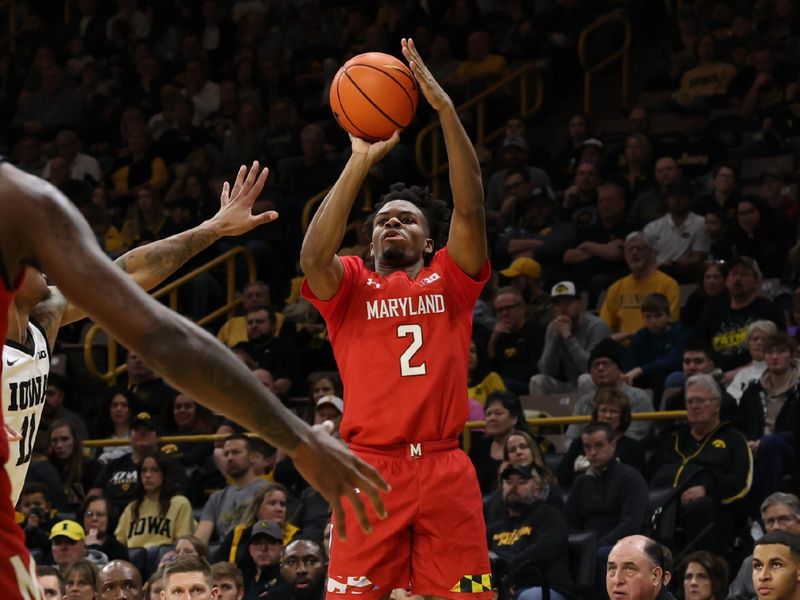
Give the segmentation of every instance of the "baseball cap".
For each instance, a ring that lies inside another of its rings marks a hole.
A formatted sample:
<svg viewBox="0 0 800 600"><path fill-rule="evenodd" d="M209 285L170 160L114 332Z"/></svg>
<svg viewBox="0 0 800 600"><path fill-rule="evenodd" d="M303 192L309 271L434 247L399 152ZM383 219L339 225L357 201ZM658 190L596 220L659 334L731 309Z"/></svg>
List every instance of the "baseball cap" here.
<svg viewBox="0 0 800 600"><path fill-rule="evenodd" d="M738 256L731 261L729 265L729 270L732 270L736 265L741 265L752 271L758 278L762 278L762 272L756 260L750 257L746 256Z"/></svg>
<svg viewBox="0 0 800 600"><path fill-rule="evenodd" d="M531 466L527 466L519 464L514 465L509 465L503 469L501 475L501 479L506 479L513 475L517 475L526 479L531 479L533 476L533 471Z"/></svg>
<svg viewBox="0 0 800 600"><path fill-rule="evenodd" d="M63 520L56 523L52 528L49 537L50 541L57 537L66 537L76 542L85 540L85 532L83 527L75 521L71 520Z"/></svg>
<svg viewBox="0 0 800 600"><path fill-rule="evenodd" d="M340 413L343 413L343 400L335 395L325 395L318 400L316 404L316 408L325 405L331 405L335 407Z"/></svg>
<svg viewBox="0 0 800 600"><path fill-rule="evenodd" d="M277 541L283 541L284 534L282 528L277 524L273 522L263 521L258 521L253 527L251 531L250 540L254 540L258 535L265 535Z"/></svg>
<svg viewBox="0 0 800 600"><path fill-rule="evenodd" d="M596 147L602 150L604 146L602 141L596 138L588 138L582 142L581 147L583 148L587 147L592 146Z"/></svg>
<svg viewBox="0 0 800 600"><path fill-rule="evenodd" d="M133 428L141 426L145 426L153 430L157 430L155 423L151 416L149 412L138 412L132 421L129 427Z"/></svg>
<svg viewBox="0 0 800 600"><path fill-rule="evenodd" d="M573 282L567 281L557 282L552 288L551 291L551 297L555 298L558 297L576 297L577 295L576 288Z"/></svg>
<svg viewBox="0 0 800 600"><path fill-rule="evenodd" d="M519 147L524 149L528 149L528 145L526 141L523 137L515 135L510 135L505 138L502 144L502 148L506 148L514 146Z"/></svg>
<svg viewBox="0 0 800 600"><path fill-rule="evenodd" d="M536 260L526 257L521 257L514 260L508 268L499 271L500 275L509 278L515 277L521 275L527 275L536 279L541 278L541 266Z"/></svg>
<svg viewBox="0 0 800 600"><path fill-rule="evenodd" d="M605 338L592 348L589 358L588 365L591 366L594 361L600 358L606 358L612 361L621 369L622 367L622 357L623 351L621 346L616 342L610 338Z"/></svg>

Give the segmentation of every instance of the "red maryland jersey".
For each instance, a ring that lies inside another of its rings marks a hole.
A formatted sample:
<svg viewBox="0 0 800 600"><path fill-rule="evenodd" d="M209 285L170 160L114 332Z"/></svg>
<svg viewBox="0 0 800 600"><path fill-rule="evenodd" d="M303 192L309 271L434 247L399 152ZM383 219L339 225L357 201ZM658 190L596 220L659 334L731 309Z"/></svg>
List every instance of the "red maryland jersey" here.
<svg viewBox="0 0 800 600"><path fill-rule="evenodd" d="M344 441L366 446L373 446L432 441L458 437L468 413L467 390L468 353L471 336L473 307L490 273L488 260L476 281L467 275L455 264L445 248L437 252L431 262L412 281L403 270L384 277L368 269L361 258L349 256L341 258L344 273L340 288L328 301L318 300L304 280L302 294L323 313L345 389L344 413L340 431Z"/></svg>

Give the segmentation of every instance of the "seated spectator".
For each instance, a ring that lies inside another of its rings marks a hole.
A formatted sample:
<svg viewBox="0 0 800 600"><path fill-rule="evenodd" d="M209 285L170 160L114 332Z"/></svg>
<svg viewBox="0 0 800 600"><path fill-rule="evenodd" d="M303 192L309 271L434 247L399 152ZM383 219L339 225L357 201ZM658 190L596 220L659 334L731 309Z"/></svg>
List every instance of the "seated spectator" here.
<svg viewBox="0 0 800 600"><path fill-rule="evenodd" d="M541 597L541 580L532 572L534 567L543 573L550 586L550 597L554 600L564 600L564 595L569 587L570 577L568 570L567 546L568 530L564 516L558 509L537 498L542 482L542 476L534 466L510 465L504 469L501 475L503 499L506 511L503 518L488 525L487 532L489 550L505 561L508 565L513 584L519 593L518 598L528 600Z"/></svg>
<svg viewBox="0 0 800 600"><path fill-rule="evenodd" d="M485 417L486 425L483 437L474 438L470 453L470 457L475 467L482 494L486 494L495 489L498 481L497 477L503 458L505 443L508 436L518 430L527 431L527 426L522 408L518 397L509 391L491 393L487 399L485 410Z"/></svg>
<svg viewBox="0 0 800 600"><path fill-rule="evenodd" d="M608 596L613 598L626 597L637 600L675 600L666 588L671 578L671 574L668 570L667 554L662 546L650 538L640 535L625 537L614 545L608 557L605 579Z"/></svg>
<svg viewBox="0 0 800 600"><path fill-rule="evenodd" d="M611 179L623 188L627 207L631 207L637 197L651 188L653 183L651 177L651 173L653 153L652 146L647 136L640 132L632 132L626 137L623 153L620 159L622 163L620 171Z"/></svg>
<svg viewBox="0 0 800 600"><path fill-rule="evenodd" d="M183 96L177 96L172 107L172 127L168 129L159 137L157 146L159 154L168 166L184 163L191 152L197 148L204 146L208 139L208 133L204 128L193 125L194 113L195 109L191 99Z"/></svg>
<svg viewBox="0 0 800 600"><path fill-rule="evenodd" d="M98 438L125 439L130 438L130 422L134 413L133 396L123 388L115 386L109 389L102 402L97 412L97 417L92 428L93 436ZM133 448L129 445L103 446L97 458L99 463L104 464L131 452Z"/></svg>
<svg viewBox="0 0 800 600"><path fill-rule="evenodd" d="M488 342L488 354L493 368L502 377L507 388L517 393L526 393L528 386L528 382L536 370L536 364L542 352L542 342L541 327L526 316L526 306L522 295L515 287L504 287L498 290L494 300L494 309L498 319Z"/></svg>
<svg viewBox="0 0 800 600"><path fill-rule="evenodd" d="M656 160L654 171L655 184L652 189L641 193L634 201L628 213L628 223L633 228L642 228L648 223L663 216L667 212L666 189L669 184L681 177L681 170L673 157L665 156Z"/></svg>
<svg viewBox="0 0 800 600"><path fill-rule="evenodd" d="M85 543L90 550L94 549L104 554L111 560L129 560L129 554L125 545L119 542L113 534L118 522L118 514L112 505L102 496L90 495L84 502L77 517L82 519L84 530L86 534Z"/></svg>
<svg viewBox="0 0 800 600"><path fill-rule="evenodd" d="M785 318L783 312L772 302L759 296L759 291L762 275L758 262L747 256L741 256L732 260L726 281L726 286L730 296L729 304L714 310L708 309L698 323L691 336L709 342L717 356L717 364L727 375L726 380L730 381L735 374L731 372L747 364L749 357L745 345L748 325L757 320L770 320L781 330L785 330Z"/></svg>
<svg viewBox="0 0 800 600"><path fill-rule="evenodd" d="M52 563L58 567L62 574L66 575L65 570L68 565L85 559L97 566L102 566L108 562L108 557L100 551L87 548L85 541L85 533L83 527L73 520L64 520L56 523L50 531L50 535Z"/></svg>
<svg viewBox="0 0 800 600"><path fill-rule="evenodd" d="M491 52L492 41L490 35L485 31L473 31L467 39L467 59L459 64L454 74L443 83L451 87L465 88L467 96L475 95L493 83L501 79L506 75L508 68L505 56Z"/></svg>
<svg viewBox="0 0 800 600"><path fill-rule="evenodd" d="M206 600L211 600L215 597L212 592L213 588L213 581L210 567L205 560L192 556L182 556L164 567L161 579L163 583L161 591L162 598L171 598L180 597L185 594L184 590L191 589L192 595L199 599ZM154 590L151 586L150 593Z"/></svg>
<svg viewBox="0 0 800 600"><path fill-rule="evenodd" d="M333 428L331 434L339 438L339 427L341 423L344 407L342 398L332 395L326 395L317 400L314 413L313 425L321 425L327 422L331 423Z"/></svg>
<svg viewBox="0 0 800 600"><path fill-rule="evenodd" d="M302 151L302 155L283 159L279 165L280 176L279 183L290 198L300 206L308 199L335 182L339 174L339 166L332 158L328 157L325 147L325 133L323 128L314 122L303 127L300 136Z"/></svg>
<svg viewBox="0 0 800 600"><path fill-rule="evenodd" d="M191 58L186 61L185 78L186 87L182 90L182 94L191 99L195 107L194 119L197 124L203 123L209 114L219 110L220 100L220 86L208 78L207 62L201 58Z"/></svg>
<svg viewBox="0 0 800 600"><path fill-rule="evenodd" d="M764 343L764 359L767 367L760 378L749 385L742 394L739 415L739 426L745 434L755 457L751 497L754 507L758 507L763 499L780 488L782 477L796 472L795 458L796 454L795 438L800 416L800 366L794 356L797 344L786 333L780 332L767 337Z"/></svg>
<svg viewBox="0 0 800 600"><path fill-rule="evenodd" d="M727 276L727 267L726 262L710 258L705 262L697 289L690 294L684 305L680 310L682 323L687 329L691 329L697 324L702 313L707 309L713 311L729 303L728 291L725 284ZM706 223L708 223L709 216L713 213L706 214Z"/></svg>
<svg viewBox="0 0 800 600"><path fill-rule="evenodd" d="M160 193L149 185L144 184L135 193L136 202L129 206L122 225L121 235L127 245L136 245L149 238L154 239L165 237L168 223L162 203Z"/></svg>
<svg viewBox="0 0 800 600"><path fill-rule="evenodd" d="M159 567L150 577L145 584L143 590L143 596L144 600L161 600L161 593L164 589L163 570L167 563Z"/></svg>
<svg viewBox="0 0 800 600"><path fill-rule="evenodd" d="M187 498L177 493L174 483L168 477L170 466L162 453L152 453L144 456L138 466L137 473L137 483L133 491L134 499L124 510L115 531L116 539L128 548L156 548L160 546L174 544L179 536L188 535L193 529L192 507Z"/></svg>
<svg viewBox="0 0 800 600"><path fill-rule="evenodd" d="M240 569L235 565L228 562L218 562L211 565L211 569L213 585L218 591L219 595L219 600L242 600L245 591L243 575Z"/></svg>
<svg viewBox="0 0 800 600"><path fill-rule="evenodd" d="M566 521L572 531L594 530L598 537L598 559L604 563L613 545L622 538L640 532L647 516L648 496L648 487L641 473L637 470L618 461L615 456L616 452L615 433L607 423L592 423L585 428L581 436L584 451L589 467L587 472L577 477L571 487L565 510Z"/></svg>
<svg viewBox="0 0 800 600"><path fill-rule="evenodd" d="M569 119L567 132L568 138L563 147L555 155L554 161L555 165L554 180L555 185L560 189L562 184L565 184L573 178L578 159L583 143L590 135L588 118L582 114L574 114Z"/></svg>
<svg viewBox="0 0 800 600"><path fill-rule="evenodd" d="M198 538L192 535L183 535L178 537L175 543L175 550L176 557L187 555L193 555L208 561L209 559L209 550L208 545Z"/></svg>
<svg viewBox="0 0 800 600"><path fill-rule="evenodd" d="M683 582L684 597L693 600L725 600L728 586L728 566L725 560L704 550L691 553L685 557L677 571L679 580Z"/></svg>
<svg viewBox="0 0 800 600"><path fill-rule="evenodd" d="M539 373L530 378L529 393L535 395L576 391L578 378L587 371L588 358L592 349L602 340L610 337L611 333L607 325L596 316L585 311L582 300L578 294L574 282L564 281L553 286L551 293L557 316L548 325L545 334L544 348L538 362Z"/></svg>
<svg viewBox="0 0 800 600"><path fill-rule="evenodd" d="M312 540L298 539L288 544L283 553L280 572L283 580L291 590L291 600L317 600L324 594L327 577L327 561L325 552L320 544Z"/></svg>
<svg viewBox="0 0 800 600"><path fill-rule="evenodd" d="M270 290L266 283L259 281L248 282L243 288L241 295L242 303L241 303L243 315L244 314L256 306L271 306L271 301ZM232 348L240 342L247 342L247 329L246 318L242 315L229 318L223 325L218 332L217 337L221 342ZM282 315L279 315L277 320L282 321ZM280 329L280 323L278 323L278 329Z"/></svg>
<svg viewBox="0 0 800 600"><path fill-rule="evenodd" d="M119 598L130 600L144 599L142 577L137 568L129 562L122 560L113 560L100 569L97 578L97 600L113 600Z"/></svg>
<svg viewBox="0 0 800 600"><path fill-rule="evenodd" d="M136 411L146 412L152 415L158 415L164 407L177 393L174 389L170 388L135 352L129 351L126 356L127 376L127 389L134 398Z"/></svg>
<svg viewBox="0 0 800 600"><path fill-rule="evenodd" d="M670 306L670 316L672 321L677 321L679 317L680 294L677 282L656 268L656 253L645 235L641 232L633 232L626 237L624 245L625 260L631 273L613 283L608 290L599 315L611 329L613 340L620 342L626 342L645 325L641 310L641 305L647 294L660 293L668 298Z"/></svg>
<svg viewBox="0 0 800 600"><path fill-rule="evenodd" d="M215 534L219 539L223 539L236 525L252 503L252 498L257 491L268 485L255 474L251 460L252 443L248 437L240 433L235 433L228 436L223 445L222 451L225 464L225 473L230 483L223 489L212 494L205 506L194 535L207 544Z"/></svg>
<svg viewBox="0 0 800 600"><path fill-rule="evenodd" d="M231 127L225 131L222 149L221 166L223 172L235 172L241 164L250 163L253 159L264 160L264 145L266 130L259 106L254 101L243 101L239 106L236 118Z"/></svg>
<svg viewBox="0 0 800 600"><path fill-rule="evenodd" d="M70 178L79 181L95 184L102 182L101 170L97 159L87 154L80 152L80 137L72 130L62 130L56 136L55 140L56 156L66 161ZM50 172L54 158L45 165L41 175L45 179L50 179Z"/></svg>
<svg viewBox="0 0 800 600"><path fill-rule="evenodd" d="M737 171L734 166L727 163L723 163L716 166L712 172L713 186L710 195L700 198L694 207L694 212L705 217L709 212L722 211L724 225L728 226L736 220L736 206L740 197L738 190Z"/></svg>
<svg viewBox="0 0 800 600"><path fill-rule="evenodd" d="M199 404L186 394L180 393L166 405L162 420L163 425L162 429L165 435L174 435L179 436L212 434L216 428L216 420L209 410ZM187 467L200 464L213 453L213 442L180 442L163 446L160 450Z"/></svg>
<svg viewBox="0 0 800 600"><path fill-rule="evenodd" d="M70 507L75 511L84 500L100 470L100 466L96 461L85 456L83 450L83 442L76 429L71 422L65 419L57 419L51 423L47 433L50 441L50 461L60 474L62 487Z"/></svg>
<svg viewBox="0 0 800 600"><path fill-rule="evenodd" d="M47 485L43 483L29 480L22 489L18 503L17 512L23 515L24 519L21 523L25 533L25 546L30 549L39 549L44 553L48 552L50 545L48 534L54 522L55 512L49 499Z"/></svg>
<svg viewBox="0 0 800 600"><path fill-rule="evenodd" d="M36 577L45 600L59 600L66 595L65 585L63 577L57 568L47 565L36 565Z"/></svg>
<svg viewBox="0 0 800 600"><path fill-rule="evenodd" d="M773 212L779 219L788 218L793 222L797 221L800 210L796 198L796 190L793 194L790 184L792 180L784 173L777 169L771 169L764 172L760 177L760 186L759 194Z"/></svg>
<svg viewBox="0 0 800 600"><path fill-rule="evenodd" d="M44 410L43 408L40 430L43 430L49 427L55 419L65 419L70 422L82 440L88 439L88 430L86 422L75 412L66 407L67 397L67 379L56 373L51 373L47 381Z"/></svg>
<svg viewBox="0 0 800 600"><path fill-rule="evenodd" d="M560 215L563 220L571 223L577 227L588 227L594 225L597 220L597 208L598 188L600 180L597 168L592 162L582 161L576 166L573 184L564 191L560 209Z"/></svg>
<svg viewBox="0 0 800 600"><path fill-rule="evenodd" d="M690 211L693 194L692 187L687 181L678 179L666 186L668 214L647 224L643 232L656 254L656 263L659 269L683 282L692 281L696 275L695 270L705 261L710 249L710 242L705 233L705 221L703 217Z"/></svg>
<svg viewBox="0 0 800 600"><path fill-rule="evenodd" d="M644 469L645 458L643 446L639 441L624 435L631 423L631 410L629 398L620 390L613 388L601 388L595 396L595 405L592 415L592 423L605 423L610 427L613 433L614 450L614 458L620 462L640 472ZM569 487L577 476L589 469L590 464L585 455L582 438L578 437L570 444L559 465L557 473L559 483L565 487Z"/></svg>
<svg viewBox="0 0 800 600"><path fill-rule="evenodd" d="M751 358L751 362L737 370L733 379L725 390L739 403L745 390L751 383L760 379L766 369L766 364L764 360L764 343L768 337L778 333L774 323L766 320L760 320L752 323L747 327L746 348Z"/></svg>
<svg viewBox="0 0 800 600"><path fill-rule="evenodd" d="M678 520L693 536L711 523L715 525L697 544L698 548L719 551L724 535L735 535L737 524L733 513L725 509L744 497L749 491L753 473L752 458L745 437L729 422L720 420L721 388L710 375L699 374L689 377L685 386L688 424L669 436L656 452L651 461L651 488L674 488L680 491Z"/></svg>
<svg viewBox="0 0 800 600"><path fill-rule="evenodd" d="M341 380L337 371L319 371L309 375L309 396L313 406L316 406L317 401L324 396L331 395L337 396L341 398L343 395L343 389Z"/></svg>
<svg viewBox="0 0 800 600"><path fill-rule="evenodd" d="M470 344L468 362L468 384L467 395L470 401L480 405L480 416L477 420L483 420L484 416L483 408L489 395L497 391L505 391L506 387L501 376L495 371L491 369L489 358L485 346L476 344L474 337ZM473 413L471 410L469 420L476 420L471 417Z"/></svg>
<svg viewBox="0 0 800 600"><path fill-rule="evenodd" d="M293 384L298 381L298 368L294 344L277 335L275 312L270 308L262 306L255 306L246 315L248 341L239 345L255 360L260 368L270 371L275 378L275 393L282 396L288 394Z"/></svg>
<svg viewBox="0 0 800 600"><path fill-rule="evenodd" d="M260 521L253 526L251 535L246 545L246 554L243 560L237 565L243 573L245 592L247 598L258 598L265 597L281 583L280 576L280 565L283 548L283 532L278 524L266 521Z"/></svg>
<svg viewBox="0 0 800 600"><path fill-rule="evenodd" d="M68 565L62 569L66 593L64 597L73 600L92 600L96 597L98 566L90 560L86 559L81 559Z"/></svg>
<svg viewBox="0 0 800 600"><path fill-rule="evenodd" d="M501 278L508 280L508 285L516 289L521 293L526 306L526 314L529 319L543 327L549 323L553 316L553 307L551 297L541 288L542 272L541 265L534 259L526 257L520 257L511 262L510 266L497 272Z"/></svg>
<svg viewBox="0 0 800 600"><path fill-rule="evenodd" d="M28 134L41 136L45 139L50 139L59 131L64 129L81 130L85 123L82 98L78 90L68 87L67 78L63 71L54 61L41 68L41 88L29 94L21 94L19 104L11 124L15 130Z"/></svg>
<svg viewBox="0 0 800 600"><path fill-rule="evenodd" d="M597 194L597 222L588 226L580 226L576 228L576 246L565 251L562 260L573 280L583 282L589 294L589 305L594 306L600 293L608 288L611 283L625 275L627 268L625 264L623 248L625 238L632 230L625 220L625 196L622 188L615 183L605 183L599 186Z"/></svg>
<svg viewBox="0 0 800 600"><path fill-rule="evenodd" d="M714 165L719 163L726 153L726 149L723 143L716 137L715 132L709 125L709 104L703 99L697 99L681 109L680 113L681 119L680 131L674 142L668 145L668 152L677 159L677 163L686 179L693 181L703 178L711 171Z"/></svg>
<svg viewBox="0 0 800 600"><path fill-rule="evenodd" d="M688 334L680 322L671 323L670 304L666 296L656 293L645 297L641 309L645 326L634 335L623 359L624 377L627 384L654 391L654 397L660 398L666 376L680 368L683 350L687 341Z"/></svg>
<svg viewBox="0 0 800 600"><path fill-rule="evenodd" d="M119 197L128 194L135 193L141 187L146 185L155 190L163 190L168 182L168 171L165 162L150 145L146 128L144 124L131 127L128 133L128 155L117 160L111 171L110 180L113 187L112 195Z"/></svg>
<svg viewBox="0 0 800 600"><path fill-rule="evenodd" d="M706 33L698 39L695 47L697 62L697 66L683 73L681 77L679 90L675 94L675 100L681 105L686 106L696 99L704 99L721 103L723 98L727 95L728 87L737 74L736 68L730 64L716 60L715 39L711 33Z"/></svg>
<svg viewBox="0 0 800 600"><path fill-rule="evenodd" d="M764 525L767 535L776 531L783 531L795 535L800 535L800 501L795 495L781 492L775 492L766 498L761 504L761 521ZM731 583L728 592L727 600L755 600L757 596L753 585L753 558L752 554L742 560L740 569Z"/></svg>
<svg viewBox="0 0 800 600"><path fill-rule="evenodd" d="M629 399L632 413L654 411L652 399L644 390L632 387L625 383L621 369L623 349L611 339L605 339L596 345L591 351L588 362L592 385L587 384L573 410L573 416L585 415L589 417L595 409L597 394L602 388L610 388L619 390ZM651 429L651 423L646 421L638 421L631 424L625 435L639 441L646 439ZM573 424L568 427L566 434L567 443L571 444L575 438L579 438L584 426L580 424Z"/></svg>
<svg viewBox="0 0 800 600"><path fill-rule="evenodd" d="M785 257L791 245L790 239L792 234L787 220L778 220L763 200L755 195L749 194L738 200L736 207L736 220L729 234L729 251L735 256L749 256L763 266L766 277L779 277L783 275Z"/></svg>

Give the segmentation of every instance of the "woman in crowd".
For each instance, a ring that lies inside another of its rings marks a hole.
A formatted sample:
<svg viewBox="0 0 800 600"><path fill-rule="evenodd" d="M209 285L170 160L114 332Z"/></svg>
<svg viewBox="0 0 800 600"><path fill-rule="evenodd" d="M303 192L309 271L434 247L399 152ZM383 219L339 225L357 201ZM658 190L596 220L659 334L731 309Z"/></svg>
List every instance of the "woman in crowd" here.
<svg viewBox="0 0 800 600"><path fill-rule="evenodd" d="M600 422L607 423L613 430L616 443L616 449L615 456L622 462L642 472L644 465L644 450L640 442L624 435L631 422L631 410L629 398L619 388L601 388L596 393L594 402L595 407L592 413L592 422ZM576 477L588 469L589 464L583 452L582 440L579 436L572 442L560 463L557 471L558 481L562 486L570 486Z"/></svg>
<svg viewBox="0 0 800 600"><path fill-rule="evenodd" d="M750 194L743 197L736 203L736 224L730 234L731 251L738 256L748 256L756 260L761 268L764 277L782 277L786 256L790 246L789 239L789 228L786 222L778 221L764 201L758 196Z"/></svg>
<svg viewBox="0 0 800 600"><path fill-rule="evenodd" d="M687 329L692 329L706 309L712 310L727 305L729 301L728 291L726 286L727 268L723 261L711 259L705 263L700 282L696 290L689 295L685 304L681 309L681 321Z"/></svg>
<svg viewBox="0 0 800 600"><path fill-rule="evenodd" d="M506 440L511 433L518 430L527 431L526 420L518 397L510 391L494 392L488 396L485 407L485 416L486 428L483 436L474 440L470 453L470 457L476 470L481 491L485 495L494 490L497 485L497 475L502 461Z"/></svg>
<svg viewBox="0 0 800 600"><path fill-rule="evenodd" d="M167 477L169 466L165 455L159 452L145 455L137 469L137 482L134 493L134 499L125 508L114 534L120 542L129 548L156 548L162 545L174 545L179 536L191 534L194 529L191 504L187 498L176 493L175 483Z"/></svg>
<svg viewBox="0 0 800 600"><path fill-rule="evenodd" d="M57 470L61 478L62 488L66 496L69 507L72 511L77 511L85 499L100 470L100 465L94 459L86 458L84 454L82 440L72 421L65 419L56 419L51 424L48 431L48 438L50 442L50 452L49 461Z"/></svg>
<svg viewBox="0 0 800 600"><path fill-rule="evenodd" d="M128 245L137 243L149 237L156 239L161 238L161 233L167 222L160 195L151 185L143 185L136 193L136 202L129 207L122 228L122 235Z"/></svg>
<svg viewBox="0 0 800 600"><path fill-rule="evenodd" d="M216 424L210 411L197 403L190 397L184 394L178 394L167 405L163 414L162 423L164 435L175 435L180 436L189 435L212 434L216 429ZM201 465L205 459L213 453L214 446L212 442L176 442L177 451L170 455L184 466Z"/></svg>
<svg viewBox="0 0 800 600"><path fill-rule="evenodd" d="M121 387L115 386L110 388L105 396L92 429L92 435L98 438L125 439L130 438L130 421L134 412L134 398L128 391ZM118 446L103 446L97 459L102 465L132 452L131 445Z"/></svg>
<svg viewBox="0 0 800 600"><path fill-rule="evenodd" d="M647 137L643 133L635 132L627 136L623 152L624 164L614 181L622 187L625 193L628 208L632 205L635 198L652 187L652 182L650 176L652 156L652 147Z"/></svg>
<svg viewBox="0 0 800 600"><path fill-rule="evenodd" d="M688 555L683 561L678 573L682 573L684 600L723 600L727 597L728 585L728 568L726 562L717 556L705 551L696 551Z"/></svg>
<svg viewBox="0 0 800 600"><path fill-rule="evenodd" d="M83 559L68 565L63 574L66 594L64 596L64 600L96 600L96 591L98 568L93 562Z"/></svg>
<svg viewBox="0 0 800 600"><path fill-rule="evenodd" d="M119 559L124 560L129 560L129 555L126 547L118 541L112 533L117 526L118 514L114 506L107 501L105 497L97 495L93 495L86 498L81 508L82 522L86 535L85 544L91 549L99 550L111 560Z"/></svg>
<svg viewBox="0 0 800 600"><path fill-rule="evenodd" d="M215 561L226 561L239 564L246 558L248 550L248 543L253 527L257 522L266 521L274 523L280 526L284 533L284 545L289 543L300 529L287 521L287 513L288 493L285 487L278 483L270 483L254 495L252 501L242 517L240 522L223 540L214 557Z"/></svg>
<svg viewBox="0 0 800 600"><path fill-rule="evenodd" d="M764 360L764 343L767 338L777 332L777 328L773 322L766 320L759 320L750 324L747 329L746 345L751 358L751 362L737 370L731 382L727 388L727 392L735 399L738 405L744 391L751 382L759 380L766 368Z"/></svg>
<svg viewBox="0 0 800 600"><path fill-rule="evenodd" d="M183 535L178 537L175 544L175 552L177 557L188 555L192 555L197 556L207 561L209 560L209 550L207 545L201 540L193 535Z"/></svg>
<svg viewBox="0 0 800 600"><path fill-rule="evenodd" d="M576 114L570 117L568 124L568 139L564 146L555 156L555 162L556 172L554 177L556 186L565 186L572 181L583 143L586 139L590 137L588 118L582 114Z"/></svg>

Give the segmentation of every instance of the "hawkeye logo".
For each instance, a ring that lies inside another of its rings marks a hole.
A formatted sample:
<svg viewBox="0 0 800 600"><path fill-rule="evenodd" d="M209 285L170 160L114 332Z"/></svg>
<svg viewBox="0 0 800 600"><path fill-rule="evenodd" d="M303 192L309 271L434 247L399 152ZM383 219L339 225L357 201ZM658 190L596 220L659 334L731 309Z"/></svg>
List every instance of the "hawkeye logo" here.
<svg viewBox="0 0 800 600"><path fill-rule="evenodd" d="M711 445L715 448L720 449L724 449L727 447L725 442L720 439L716 439L711 442Z"/></svg>

